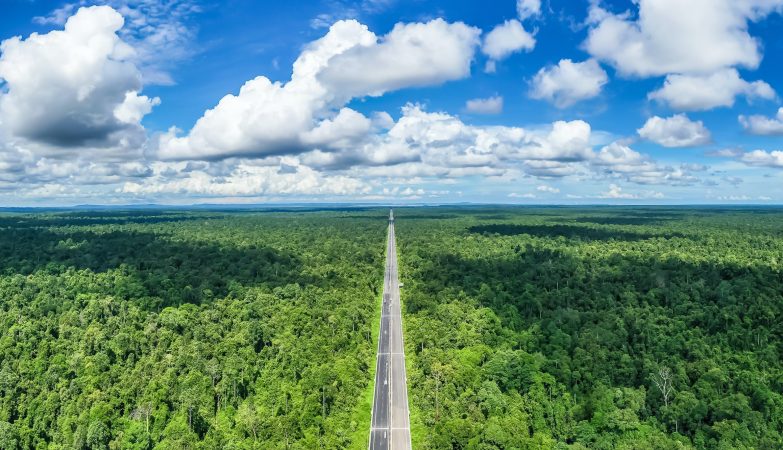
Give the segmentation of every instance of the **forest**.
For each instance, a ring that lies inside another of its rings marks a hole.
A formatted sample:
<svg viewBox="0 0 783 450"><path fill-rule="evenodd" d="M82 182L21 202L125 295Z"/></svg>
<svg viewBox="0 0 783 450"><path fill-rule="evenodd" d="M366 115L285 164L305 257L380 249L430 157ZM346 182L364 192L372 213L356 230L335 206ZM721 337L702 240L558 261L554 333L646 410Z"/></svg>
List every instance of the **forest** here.
<svg viewBox="0 0 783 450"><path fill-rule="evenodd" d="M114 211L0 216L0 447L4 449L286 449L343 448L367 442L371 394L369 387L375 358L372 330L383 271L385 220L338 218L323 214Z"/></svg>
<svg viewBox="0 0 783 450"><path fill-rule="evenodd" d="M723 208L485 208L396 212L404 307L415 448L429 449L783 449L783 326L780 319L783 312L783 209Z"/></svg>
<svg viewBox="0 0 783 450"><path fill-rule="evenodd" d="M413 444L416 449L783 449L783 271L783 209L695 207L555 207L467 206L395 208ZM324 210L178 210L32 211L0 213L0 449L358 449L367 447L388 208L348 208Z"/></svg>

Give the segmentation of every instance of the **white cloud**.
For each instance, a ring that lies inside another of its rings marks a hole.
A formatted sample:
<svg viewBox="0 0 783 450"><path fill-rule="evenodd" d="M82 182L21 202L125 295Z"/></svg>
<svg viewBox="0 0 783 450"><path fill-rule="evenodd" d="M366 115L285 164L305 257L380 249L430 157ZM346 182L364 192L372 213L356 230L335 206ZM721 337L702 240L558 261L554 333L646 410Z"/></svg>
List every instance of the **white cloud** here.
<svg viewBox="0 0 783 450"><path fill-rule="evenodd" d="M575 161L587 159L593 155L590 149L590 140L591 128L589 124L581 120L569 121L557 121L553 123L551 131L541 145L534 150L529 152L530 157L527 159L544 159L566 161Z"/></svg>
<svg viewBox="0 0 783 450"><path fill-rule="evenodd" d="M40 25L56 25L60 26L64 25L68 18L73 15L78 7L78 5L74 3L69 3L53 10L46 16L37 16L33 18L33 22Z"/></svg>
<svg viewBox="0 0 783 450"><path fill-rule="evenodd" d="M183 163L175 163L178 167L168 164L157 164L155 175L140 182L127 182L120 189L121 193L142 196L165 194L186 194L204 196L319 195L345 195L364 194L370 192L370 186L360 179L337 175L325 176L314 170L305 166L292 166L295 170L281 171L279 166L261 166L245 163L237 164L227 176L214 176L202 170L181 172L181 176L172 179L163 176L163 169L173 169L176 173L184 167Z"/></svg>
<svg viewBox="0 0 783 450"><path fill-rule="evenodd" d="M771 118L760 115L754 115L748 116L740 115L739 120L745 130L756 135L783 135L783 108L779 108L775 117Z"/></svg>
<svg viewBox="0 0 783 450"><path fill-rule="evenodd" d="M436 19L426 23L397 24L390 33L378 42L374 34L367 32L366 38L328 60L328 64L317 75L318 80L339 99L347 99L364 96L379 96L386 92L408 87L434 85L468 76L475 48L478 43L480 30L461 23L448 23L441 19Z"/></svg>
<svg viewBox="0 0 783 450"><path fill-rule="evenodd" d="M748 201L753 199L749 196L745 195L729 195L727 196L718 196L717 198L718 200L727 201Z"/></svg>
<svg viewBox="0 0 783 450"><path fill-rule="evenodd" d="M540 192L550 193L552 194L556 194L560 192L560 189L556 188L546 185L540 185L535 189Z"/></svg>
<svg viewBox="0 0 783 450"><path fill-rule="evenodd" d="M527 199L535 199L537 195L530 193L512 193L508 194L509 199L510 198Z"/></svg>
<svg viewBox="0 0 783 450"><path fill-rule="evenodd" d="M608 191L602 193L598 198L613 199L660 199L664 198L664 194L656 191L647 191L637 194L629 193L624 191L623 188L615 184L610 184Z"/></svg>
<svg viewBox="0 0 783 450"><path fill-rule="evenodd" d="M539 15L541 12L541 0L517 0L517 13L519 18L523 20Z"/></svg>
<svg viewBox="0 0 783 450"><path fill-rule="evenodd" d="M640 136L654 142L666 147L689 147L707 144L711 141L711 136L709 131L701 121L692 121L682 113L668 118L663 118L656 116L649 118L642 128L637 130Z"/></svg>
<svg viewBox="0 0 783 450"><path fill-rule="evenodd" d="M160 100L137 95L141 88L140 73L131 61L135 51L118 37L117 33L123 26L124 21L121 15L108 6L80 8L77 13L68 19L63 30L57 30L41 35L33 33L27 40L16 37L3 41L0 45L0 77L6 81L7 93L0 93L0 120L9 133L16 137L57 147L70 147L88 146L107 147L132 141L139 146L146 136L138 121Z"/></svg>
<svg viewBox="0 0 783 450"><path fill-rule="evenodd" d="M487 72L494 72L495 62L502 60L514 53L524 50L529 51L535 47L536 41L532 34L526 31L521 23L517 20L511 19L497 26L485 36L482 48L483 53L492 58L486 69Z"/></svg>
<svg viewBox="0 0 783 450"><path fill-rule="evenodd" d="M594 1L589 14L590 30L585 45L586 50L597 59L611 63L621 74L641 77L678 73L710 73L727 67L740 66L756 69L761 60L760 42L748 33L748 20L759 20L783 4L782 0L690 0L686 2L679 0L638 0L638 15L628 13L614 14L603 9Z"/></svg>
<svg viewBox="0 0 783 450"><path fill-rule="evenodd" d="M386 187L381 190L382 196L389 197L405 197L411 199L416 199L420 198L425 194L425 190L420 188L418 189L414 189L411 187L401 188L398 186L394 186L396 187L390 188Z"/></svg>
<svg viewBox="0 0 783 450"><path fill-rule="evenodd" d="M337 115L332 119L325 119L318 124L315 128L301 134L302 143L317 147L334 147L336 148L349 146L365 136L370 132L372 125L372 121L363 115L349 108L342 108Z"/></svg>
<svg viewBox="0 0 783 450"><path fill-rule="evenodd" d="M617 142L613 142L600 150L590 162L596 172L600 176L611 178L617 178L639 184L652 185L672 185L683 186L697 184L700 180L692 172L705 170L704 166L684 165L677 167L663 166L652 160L649 156L643 155L627 146Z"/></svg>
<svg viewBox="0 0 783 450"><path fill-rule="evenodd" d="M732 175L694 174L706 168L687 164L668 166L630 148L629 140L613 142L618 137L593 131L588 123L578 120L539 124L530 127L469 125L450 113L426 111L423 107L409 103L395 119L384 111L363 114L347 106L351 99L411 86L436 84L467 76L478 44L479 30L438 20L424 24L398 25L391 34L380 38L356 21L336 23L324 37L304 47L294 65L290 81L274 82L262 76L247 82L239 92L225 97L184 136L173 130L161 137L160 146L146 153L176 159L198 158L202 160L148 162L140 155L147 137L139 122L160 100L143 95L138 52L123 43L124 29L89 34L97 38L86 47L117 39L116 49L105 59L119 64L114 84L103 86L105 74L80 74L90 86L52 84L63 91L58 101L74 96L75 111L90 120L78 126L99 128L89 119L111 124L113 130L73 143L13 136L14 142L0 135L0 197L90 198L96 194L119 201L135 200L180 199L187 196L223 199L233 197L277 199L308 198L419 198L450 194L423 188L424 183L505 186L535 177L545 184L533 184L528 193L511 193L508 198L544 198L561 191L549 184L590 181L612 183L604 198L646 199L663 197L660 192L648 190L625 192L621 184L687 186L702 183L701 175L732 183ZM539 71L542 97L562 107L599 94L608 77L594 58L577 64L567 59ZM668 118L653 117L638 131L641 136L668 146L700 145L711 140L705 125L681 115ZM783 151L733 153L733 166L783 167ZM740 117L743 124L750 132L773 135L783 111L775 119L761 116ZM464 111L489 114L502 112L503 97L469 99ZM678 76L710 80L735 69L722 69L710 72L669 76L667 86ZM73 56L48 65L36 75L53 78ZM763 82L747 83L748 89L735 95L765 96ZM90 89L96 89L112 101L96 101ZM100 146L104 155L112 151L114 161L95 157ZM695 91L688 102L708 102ZM4 121L0 134L17 132ZM71 146L70 154L51 152L65 145ZM128 72L136 77L124 89ZM79 103L80 94L91 100L86 104ZM580 193L583 198L595 198L595 194ZM7 83L8 95L12 94L14 85ZM16 62L8 71L21 69ZM446 42L446 49L439 53L441 43ZM33 125L47 127L46 120ZM436 54L435 64L426 62ZM33 101L21 105L32 109ZM112 25L108 19L98 25Z"/></svg>
<svg viewBox="0 0 783 450"><path fill-rule="evenodd" d="M416 105L407 105L402 112L402 116L386 133L370 136L363 144L328 152L316 150L301 155L302 163L318 169L337 171L349 171L361 176L418 177L445 179L472 176L502 176L514 173L526 172L534 176L559 177L574 173L578 164L591 158L591 127L584 121L556 122L547 127L531 130L515 127L467 125L455 116L440 112L428 112Z"/></svg>
<svg viewBox="0 0 783 450"><path fill-rule="evenodd" d="M460 23L450 24L438 19L427 23L399 24L385 37L380 40L362 24L352 20L336 22L324 37L309 44L295 61L291 80L284 84L260 76L245 83L238 95L228 95L198 120L187 136L177 137L177 130L172 130L160 139L159 156L171 159L203 158L210 159L240 155L259 156L278 154L295 154L310 150L317 144L329 145L324 139L333 133L349 131L351 140L358 138L368 122L352 110L343 110L335 116L335 110L356 96L380 95L388 91L406 87L430 85L467 76L480 31Z"/></svg>
<svg viewBox="0 0 783 450"><path fill-rule="evenodd" d="M691 111L698 110L707 110L719 107L730 107L734 105L735 99L738 95L743 95L750 99L758 98L769 99L774 99L776 94L770 85L762 81L748 82L740 78L738 71L734 69L725 69L706 75L684 75L676 74L667 76L663 87L649 94L648 99L664 102L674 109Z"/></svg>
<svg viewBox="0 0 783 450"><path fill-rule="evenodd" d="M525 160L523 164L524 171L528 174L536 177L545 179L556 178L561 178L578 175L584 172L581 164L573 162L564 162L552 160Z"/></svg>
<svg viewBox="0 0 783 450"><path fill-rule="evenodd" d="M559 108L566 108L579 101L595 97L600 94L602 88L608 81L607 74L593 58L580 63L575 63L568 59L563 59L555 66L551 66L540 69L533 79L531 85L530 96L535 99L544 99L552 103Z"/></svg>
<svg viewBox="0 0 783 450"><path fill-rule="evenodd" d="M639 153L627 146L614 141L613 143L603 147L597 154L593 161L596 164L610 166L638 165L647 162L647 158L644 157Z"/></svg>
<svg viewBox="0 0 783 450"><path fill-rule="evenodd" d="M132 59L139 69L145 84L174 84L169 71L175 63L190 57L194 52L193 44L196 33L196 28L191 19L193 15L202 12L197 0L106 0L99 3L112 7L125 18L125 25L119 32L121 38L135 49ZM70 16L81 6L88 6L95 2L85 0L66 4L52 11L49 15L34 18L35 22L44 25L63 25Z"/></svg>
<svg viewBox="0 0 783 450"><path fill-rule="evenodd" d="M514 127L480 127L466 125L456 117L443 113L429 113L416 106L409 106L403 109L403 116L389 132L389 139L413 148L429 162L436 162L448 165L487 165L490 160L498 164L504 161L546 160L565 161L579 161L587 159L593 156L589 145L591 129L588 123L578 120L569 122L557 121L547 129L532 131Z"/></svg>
<svg viewBox="0 0 783 450"><path fill-rule="evenodd" d="M736 158L740 156L745 153L741 149L735 148L726 148L712 151L706 153L707 156L715 157Z"/></svg>
<svg viewBox="0 0 783 450"><path fill-rule="evenodd" d="M377 111L372 114L372 121L373 127L377 130L387 130L394 126L394 120L391 115L384 111Z"/></svg>
<svg viewBox="0 0 783 450"><path fill-rule="evenodd" d="M749 165L762 167L783 168L783 151L776 150L768 152L763 150L755 150L743 154L739 158L739 160Z"/></svg>
<svg viewBox="0 0 783 450"><path fill-rule="evenodd" d="M160 104L160 98L150 98L146 96L141 96L136 92L132 91L126 93L124 101L114 109L114 115L116 119L123 123L132 124L140 122L143 117L151 112L153 107Z"/></svg>
<svg viewBox="0 0 783 450"><path fill-rule="evenodd" d="M622 188L615 184L610 184L608 191L601 194L601 198L624 199L633 199L638 198L637 196L632 194L623 192Z"/></svg>
<svg viewBox="0 0 783 450"><path fill-rule="evenodd" d="M503 109L503 97L499 96L494 96L487 98L479 98L468 100L465 106L465 110L470 113L477 114L500 114Z"/></svg>

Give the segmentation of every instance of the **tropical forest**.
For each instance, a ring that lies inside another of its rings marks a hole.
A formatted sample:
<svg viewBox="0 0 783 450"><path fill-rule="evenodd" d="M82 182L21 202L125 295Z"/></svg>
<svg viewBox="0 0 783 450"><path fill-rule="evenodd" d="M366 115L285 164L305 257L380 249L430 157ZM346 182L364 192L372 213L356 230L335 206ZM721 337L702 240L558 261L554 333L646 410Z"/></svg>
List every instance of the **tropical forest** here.
<svg viewBox="0 0 783 450"><path fill-rule="evenodd" d="M783 209L743 207L523 207L464 206L394 208L412 448L419 449L783 449ZM371 423L389 208L201 209L185 210L18 210L0 214L0 449L366 449Z"/></svg>

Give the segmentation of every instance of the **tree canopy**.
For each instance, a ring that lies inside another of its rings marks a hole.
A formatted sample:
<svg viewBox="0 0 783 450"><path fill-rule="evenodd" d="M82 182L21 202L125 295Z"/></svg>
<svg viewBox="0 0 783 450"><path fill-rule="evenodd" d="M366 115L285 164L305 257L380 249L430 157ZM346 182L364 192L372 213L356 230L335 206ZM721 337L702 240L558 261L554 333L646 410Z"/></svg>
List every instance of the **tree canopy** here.
<svg viewBox="0 0 783 450"><path fill-rule="evenodd" d="M755 449L783 447L783 368L781 361L783 290L783 210L652 208L483 208L440 210L446 219L417 217L416 210L397 210L397 225L409 366L418 448L515 449L532 448L589 449Z"/></svg>
<svg viewBox="0 0 783 450"><path fill-rule="evenodd" d="M783 210L742 208L616 208L444 207L436 208L395 208L414 449L783 449L783 271ZM0 449L358 449L367 447L388 209L373 208L319 211L62 211L0 214Z"/></svg>

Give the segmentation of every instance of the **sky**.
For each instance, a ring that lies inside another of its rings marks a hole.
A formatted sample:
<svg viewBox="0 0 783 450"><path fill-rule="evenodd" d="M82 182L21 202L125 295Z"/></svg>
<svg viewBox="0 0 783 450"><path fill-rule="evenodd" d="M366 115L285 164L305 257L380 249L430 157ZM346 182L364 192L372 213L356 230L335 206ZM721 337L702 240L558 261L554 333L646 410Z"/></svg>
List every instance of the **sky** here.
<svg viewBox="0 0 783 450"><path fill-rule="evenodd" d="M92 204L298 203L302 202L584 204L783 204L783 39L783 0L380 0L305 0L294 2L239 0L127 0L87 1L2 0L0 19L0 206L62 206Z"/></svg>

